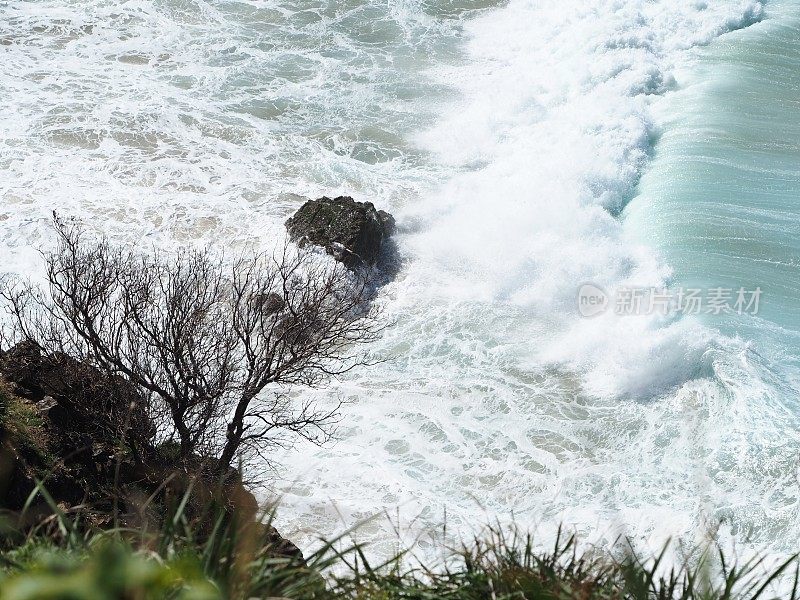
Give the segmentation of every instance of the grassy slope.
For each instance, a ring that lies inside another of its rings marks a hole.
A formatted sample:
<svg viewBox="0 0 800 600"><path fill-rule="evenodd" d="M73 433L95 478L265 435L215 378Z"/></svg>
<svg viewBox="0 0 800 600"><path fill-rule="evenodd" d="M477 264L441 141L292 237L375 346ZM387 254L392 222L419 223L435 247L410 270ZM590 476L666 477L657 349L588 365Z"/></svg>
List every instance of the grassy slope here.
<svg viewBox="0 0 800 600"><path fill-rule="evenodd" d="M644 561L631 555L622 561L609 558L609 553L580 554L573 538L562 538L551 551L537 550L531 536L488 529L486 536L453 552L446 566L412 566L402 553L384 565L371 565L360 545L348 545L345 539L332 540L302 563L296 559L280 558L253 535L253 527L239 527L222 512L206 514L215 527L201 535L194 527L197 521L187 517L191 488L157 531L115 529L100 531L87 526L78 508L67 514L40 483L26 503L31 506L36 498L50 505L51 516L20 540L18 532L0 530L0 579L0 600L96 600L168 598L185 599L237 599L262 598L384 600L392 599L515 600L695 599L714 600L800 599L797 590L798 562L794 560L767 569L761 562L734 566L718 553L681 570L665 573L659 557ZM36 456L41 456L41 433L34 413L0 386L0 427L16 447L25 446ZM320 573L338 573L324 579ZM782 593L774 592L779 581Z"/></svg>
<svg viewBox="0 0 800 600"><path fill-rule="evenodd" d="M530 536L492 531L483 539L454 552L447 567L408 567L403 555L379 567L370 565L360 547L353 546L342 552L343 539L327 544L302 564L288 559L269 558L269 552L254 546L245 533L220 525L207 540L200 541L187 529L179 511L163 531L149 533L117 531L74 534L77 530L67 515L56 513L61 536L45 538L31 537L26 544L0 554L0 600L110 600L120 598L240 599L265 598L384 600L392 599L517 600L693 599L714 600L797 599L797 563L795 559L768 569L761 563L733 566L718 555L695 566L662 574L659 557L645 562L632 557L622 561L580 555L572 538L561 540L552 551L537 551ZM323 581L320 572L343 573Z"/></svg>
<svg viewBox="0 0 800 600"><path fill-rule="evenodd" d="M238 527L219 514L208 513L215 526L201 536L186 514L192 488L156 532L116 529L100 531L88 527L77 508L67 515L41 484L30 496L28 506L37 498L50 505L51 516L21 539L18 532L0 530L0 596L0 600L96 600L168 598L205 600L262 598L384 600L394 599L513 600L602 600L611 599L753 600L779 598L797 600L798 561L769 566L758 562L735 566L718 553L677 571L665 572L660 556L644 561L631 555L623 560L611 559L609 553L580 554L573 538L562 538L550 552L536 549L531 536L488 529L486 536L454 551L446 565L426 566L413 563L402 554L379 566L370 564L362 548L339 539L326 544L304 562L279 557L252 535L253 527ZM41 424L31 405L16 397L0 381L0 426L4 453L22 451L45 467L55 460L45 452ZM324 579L320 573L338 573ZM0 465L9 463L0 456Z"/></svg>

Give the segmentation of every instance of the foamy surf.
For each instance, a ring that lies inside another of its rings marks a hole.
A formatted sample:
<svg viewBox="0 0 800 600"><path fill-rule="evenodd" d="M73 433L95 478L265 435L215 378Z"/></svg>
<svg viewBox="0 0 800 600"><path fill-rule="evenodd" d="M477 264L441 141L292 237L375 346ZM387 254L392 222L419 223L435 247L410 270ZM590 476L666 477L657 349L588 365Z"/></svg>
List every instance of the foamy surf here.
<svg viewBox="0 0 800 600"><path fill-rule="evenodd" d="M398 323L384 348L396 358L384 369L344 383L340 392L355 403L348 409L346 439L311 468L305 457L293 462L293 473L310 469L302 485L284 487L302 513L336 531L387 507L407 541L434 534L445 513L450 531L468 530L492 518L510 518L553 534L552 524L563 522L595 541L613 542L622 533L654 549L674 537L693 545L724 534L718 526L731 496L760 485L756 472L732 466L728 481L709 474L706 461L720 452L718 429L731 396L770 375L763 365L736 371L748 349L692 319L668 320L659 317L575 319L576 290L587 280L608 288L626 285L663 286L672 273L654 248L628 236L619 214L633 195L660 131L650 111L654 100L678 86L674 73L690 67L694 49L711 43L719 35L757 23L764 15L761 3L697 4L688 7L654 3L579 4L516 2L467 22L466 64L432 70L431 76L461 93L435 127L415 137L443 163L458 171L431 197L407 207L401 220L413 226L400 242L408 259L403 278L387 291L387 307ZM392 526L369 524L361 537L393 544ZM345 479L353 494L343 499L325 471ZM758 529L742 510L736 532ZM732 368L743 381L734 382L718 374Z"/></svg>
<svg viewBox="0 0 800 600"><path fill-rule="evenodd" d="M335 393L347 400L338 444L320 449L302 445L281 457L282 530L304 545L386 510L391 516L364 523L356 534L379 553L402 541L418 540L423 553L445 519L452 536L497 518L541 529L544 543L560 521L594 541L614 540L623 532L640 544L657 547L672 536L694 543L714 534L781 551L796 540L792 486L795 416L774 402L784 383L746 340L723 337L695 319L601 317L583 320L576 313L576 293L581 284L661 286L673 276L659 246L631 234L625 210L652 158L662 119L654 109L695 68L699 49L769 16L760 2L724 0L703 2L637 1L388 2L300 3L283 0L236 2L177 1L79 2L49 0L0 5L1 86L14 118L0 122L0 229L8 266L24 273L38 269L34 247L47 241L50 210L76 216L120 240L165 246L205 242L261 246L281 240L283 221L305 196L347 192L392 210L398 218L403 270L379 298L392 325L375 349L392 360L344 379L319 394L323 403Z"/></svg>

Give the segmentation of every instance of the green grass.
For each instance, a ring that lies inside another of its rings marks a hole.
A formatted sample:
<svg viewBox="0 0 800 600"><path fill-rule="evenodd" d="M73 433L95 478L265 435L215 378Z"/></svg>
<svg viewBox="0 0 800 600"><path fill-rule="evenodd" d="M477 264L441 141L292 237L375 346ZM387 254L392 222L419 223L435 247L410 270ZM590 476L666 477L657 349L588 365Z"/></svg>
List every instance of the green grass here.
<svg viewBox="0 0 800 600"><path fill-rule="evenodd" d="M64 535L48 539L31 535L25 544L0 555L0 600L218 599L244 600L254 598L327 600L340 599L363 600L668 600L800 600L797 592L798 566L795 558L767 569L764 562L731 563L720 553L705 553L689 566L671 570L663 567L666 553L645 561L629 553L622 559L613 559L610 553L581 553L574 537L562 536L550 550L540 550L531 535L489 528L484 536L453 550L444 565L427 566L408 560L404 552L379 566L371 563L363 546L347 543L345 537L325 543L304 562L289 558L277 558L248 533L253 527L240 528L220 516L211 532L200 539L183 516L184 501L161 531L148 532L127 530L87 531L81 535L69 516L56 510L55 516Z"/></svg>
<svg viewBox="0 0 800 600"><path fill-rule="evenodd" d="M322 543L317 550L303 559L279 555L280 544L273 548L252 521L237 522L238 514L212 500L198 508L192 485L169 506L155 529L118 527L102 530L92 526L79 507L65 509L53 499L39 480L22 513L37 503L49 505L50 516L22 536L19 531L0 532L6 538L0 556L0 600L114 600L118 599L245 600L258 598L312 600L798 600L800 564L795 556L779 565L756 560L740 564L718 551L695 552L695 558L682 566L666 568L668 547L658 556L643 559L632 552L582 550L574 536L560 535L552 547L544 550L529 533L497 527L487 528L484 534L446 553L441 564L427 565L411 559L411 552L401 552L383 563L373 564L366 547L349 541L348 534ZM14 419L32 430L38 425L16 414ZM270 524L272 512L263 515L263 521Z"/></svg>
<svg viewBox="0 0 800 600"><path fill-rule="evenodd" d="M489 529L482 537L454 552L446 567L404 567L401 560L392 561L388 568L372 569L350 565L349 573L337 581L333 596L366 600L390 599L517 600L696 600L732 600L797 599L797 562L795 558L766 569L764 561L752 561L745 564L729 564L721 553L705 553L691 565L668 570L663 565L668 548L659 556L644 561L629 551L623 560L612 558L609 553L581 553L575 537L560 537L552 549L544 551L536 545L532 536L515 530L505 534L502 529ZM775 589L783 585L780 595Z"/></svg>
<svg viewBox="0 0 800 600"><path fill-rule="evenodd" d="M35 457L44 465L51 465L56 459L47 452L42 420L36 408L29 402L14 395L6 382L0 380L0 441L19 452Z"/></svg>
<svg viewBox="0 0 800 600"><path fill-rule="evenodd" d="M799 600L797 556L777 565L755 560L740 564L717 551L696 552L694 560L680 567L666 568L667 547L660 556L641 558L632 551L620 554L619 549L584 551L573 536L561 535L550 549L543 549L529 533L496 527L487 529L483 535L445 553L442 564L427 565L411 559L411 552L402 552L380 564L372 563L366 547L349 541L348 535L325 542L304 560L282 556L264 540L264 533L250 521L239 523L229 508L198 504L190 486L166 511L155 529L117 527L103 530L93 527L79 506L68 510L56 503L40 482L26 502L26 508L44 502L51 513L40 525L28 528L26 533L0 530L4 551L0 551L0 600L85 600L148 599L247 600L256 598L318 600ZM13 408L18 429L14 434L33 435L38 424ZM269 525L273 513L266 513L263 519Z"/></svg>
<svg viewBox="0 0 800 600"><path fill-rule="evenodd" d="M6 558L6 571L0 578L0 597L4 600L76 600L132 598L141 599L172 598L186 600L213 600L221 597L219 589L202 571L198 563L191 559L165 561L134 550L119 541L97 540L91 549L84 552L42 545L26 549Z"/></svg>

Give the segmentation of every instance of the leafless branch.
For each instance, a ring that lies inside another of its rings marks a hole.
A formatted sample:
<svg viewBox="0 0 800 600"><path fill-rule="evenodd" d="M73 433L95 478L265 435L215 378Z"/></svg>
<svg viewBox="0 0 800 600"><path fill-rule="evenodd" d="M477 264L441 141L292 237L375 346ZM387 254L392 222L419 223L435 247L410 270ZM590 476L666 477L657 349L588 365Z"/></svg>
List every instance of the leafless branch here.
<svg viewBox="0 0 800 600"><path fill-rule="evenodd" d="M309 403L298 405L286 393L294 386L318 386L330 378L370 362L363 345L376 339L381 331L374 306L368 302L368 285L339 264L287 245L275 254L244 254L229 262L210 250L183 250L176 255L144 254L111 245L107 239L91 240L80 226L54 218L58 244L55 251L43 253L47 284L45 290L19 279L1 282L0 297L14 327L4 338L37 343L44 353L65 355L115 377L125 377L151 399L148 410L162 435L180 444L180 456L214 457L219 470L226 470L243 449L262 454L299 437L319 444L329 439L337 421L338 409L320 410Z"/></svg>

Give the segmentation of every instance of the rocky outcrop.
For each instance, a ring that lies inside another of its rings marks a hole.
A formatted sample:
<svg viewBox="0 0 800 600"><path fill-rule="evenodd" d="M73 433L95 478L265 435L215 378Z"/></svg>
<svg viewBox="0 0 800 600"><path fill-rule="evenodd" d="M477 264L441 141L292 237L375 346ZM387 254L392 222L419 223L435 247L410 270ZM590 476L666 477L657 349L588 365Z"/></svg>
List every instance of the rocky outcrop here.
<svg viewBox="0 0 800 600"><path fill-rule="evenodd" d="M145 447L155 435L155 428L146 411L146 400L135 385L121 377L110 376L87 364L60 353L45 355L33 342L22 342L0 355L0 371L5 381L12 385L15 394L35 403L46 419L55 424L53 434L58 436L59 454L69 451L74 454L82 447L92 448L95 454L103 447L108 453L122 441L138 447Z"/></svg>
<svg viewBox="0 0 800 600"><path fill-rule="evenodd" d="M200 535L211 530L218 513L208 507L220 508L233 520L269 555L302 561L302 552L270 525L259 522L258 503L244 485L237 471L233 470L220 482L216 475L207 475L207 462L195 456L178 464L166 445L154 447L155 429L146 409L146 400L134 385L124 378L109 376L90 365L61 354L44 354L36 344L23 342L0 355L0 511L16 517L20 531L43 521L51 512L51 506L42 497L21 514L39 479L61 510L80 510L83 524L99 527L155 528L190 494L184 513ZM275 300L265 297L266 304Z"/></svg>
<svg viewBox="0 0 800 600"><path fill-rule="evenodd" d="M286 223L290 238L302 245L310 243L321 247L349 268L354 269L366 266L374 266L378 260L384 243L392 235L395 225L394 219L388 212L376 210L371 202L358 202L348 196L341 196L333 199L328 197L307 201Z"/></svg>

